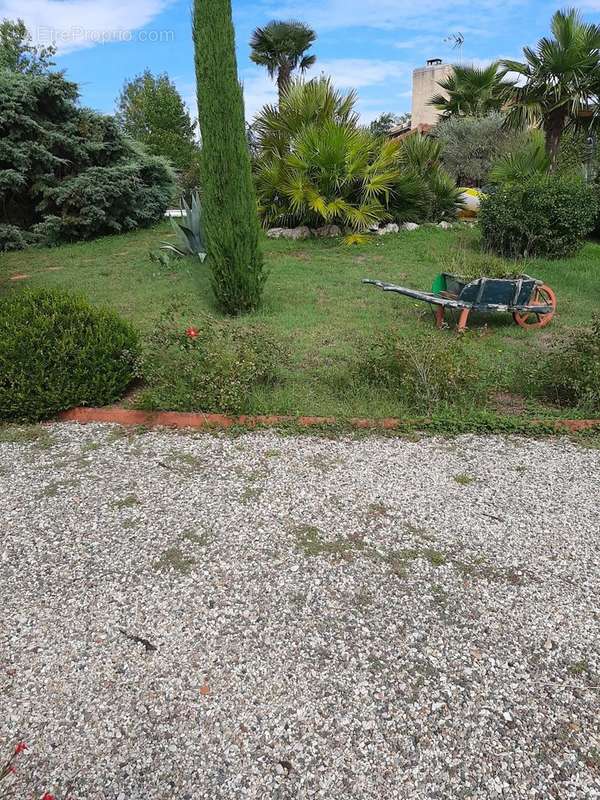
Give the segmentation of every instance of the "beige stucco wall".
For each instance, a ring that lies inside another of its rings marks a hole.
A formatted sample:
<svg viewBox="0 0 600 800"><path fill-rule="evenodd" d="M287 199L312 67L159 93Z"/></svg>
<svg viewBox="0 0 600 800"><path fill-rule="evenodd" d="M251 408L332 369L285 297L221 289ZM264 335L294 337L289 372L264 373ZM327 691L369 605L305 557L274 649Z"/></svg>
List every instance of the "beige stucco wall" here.
<svg viewBox="0 0 600 800"><path fill-rule="evenodd" d="M452 73L452 64L439 64L415 69L413 73L412 118L411 122L413 128L423 124L434 125L438 121L439 115L436 109L428 104L431 97L442 92L437 83Z"/></svg>

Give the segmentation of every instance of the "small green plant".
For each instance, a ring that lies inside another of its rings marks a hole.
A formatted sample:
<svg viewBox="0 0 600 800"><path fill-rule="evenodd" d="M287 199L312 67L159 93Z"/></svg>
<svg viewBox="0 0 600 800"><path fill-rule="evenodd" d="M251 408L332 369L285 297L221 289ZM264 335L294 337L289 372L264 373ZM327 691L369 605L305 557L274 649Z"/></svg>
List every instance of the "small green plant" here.
<svg viewBox="0 0 600 800"><path fill-rule="evenodd" d="M192 193L191 204L187 203L186 199L182 196L180 205L182 216L182 223L170 218L171 225L177 238L176 244L165 242L161 243L161 250L174 253L180 256L197 256L203 263L206 257L202 219L202 207L199 192Z"/></svg>
<svg viewBox="0 0 600 800"><path fill-rule="evenodd" d="M482 200L479 221L484 247L496 254L511 258L536 257L563 257L571 255L579 249L584 239L594 228L598 213L598 201L594 189L583 182L580 178L555 176L538 176L500 189Z"/></svg>
<svg viewBox="0 0 600 800"><path fill-rule="evenodd" d="M371 348L362 366L362 372L368 381L399 394L406 403L425 411L430 411L441 403L452 404L468 396L476 397L478 393L478 375L472 358L469 354L462 339L433 333L415 337L409 337L391 332L377 340Z"/></svg>
<svg viewBox="0 0 600 800"><path fill-rule="evenodd" d="M111 310L94 307L81 297L60 290L45 290L14 295L0 301L0 419L16 421L36 421L51 417L58 412L78 405L105 405L120 398L134 379L139 350L137 333L130 324L122 320Z"/></svg>
<svg viewBox="0 0 600 800"><path fill-rule="evenodd" d="M468 247L466 241L459 239L457 245L450 253L443 256L438 261L441 271L468 281L476 280L482 277L497 278L512 278L521 276L528 269L522 261L507 260L490 253L486 253Z"/></svg>
<svg viewBox="0 0 600 800"><path fill-rule="evenodd" d="M559 405L579 407L593 413L600 413L600 315L594 315L590 327L571 330L556 341L550 349L534 377L535 389L538 394Z"/></svg>
<svg viewBox="0 0 600 800"><path fill-rule="evenodd" d="M166 316L147 342L142 362L142 370L147 386L137 402L142 408L230 413L246 413L251 411L252 392L255 387L275 382L283 355L282 349L257 326L238 326L219 321L207 315L200 318L196 325L184 329Z"/></svg>

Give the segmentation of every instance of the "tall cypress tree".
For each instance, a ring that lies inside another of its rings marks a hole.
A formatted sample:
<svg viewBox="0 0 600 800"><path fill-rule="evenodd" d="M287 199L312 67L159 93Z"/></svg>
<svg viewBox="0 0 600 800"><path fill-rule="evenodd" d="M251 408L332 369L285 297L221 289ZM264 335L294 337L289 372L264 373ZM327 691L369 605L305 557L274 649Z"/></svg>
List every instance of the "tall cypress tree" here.
<svg viewBox="0 0 600 800"><path fill-rule="evenodd" d="M260 303L265 277L259 243L259 227L249 153L246 139L242 88L238 79L233 25L230 0L194 0L194 40L199 116L202 139L202 188L205 235L212 273L213 288L218 304L225 313L236 314L255 309Z"/></svg>

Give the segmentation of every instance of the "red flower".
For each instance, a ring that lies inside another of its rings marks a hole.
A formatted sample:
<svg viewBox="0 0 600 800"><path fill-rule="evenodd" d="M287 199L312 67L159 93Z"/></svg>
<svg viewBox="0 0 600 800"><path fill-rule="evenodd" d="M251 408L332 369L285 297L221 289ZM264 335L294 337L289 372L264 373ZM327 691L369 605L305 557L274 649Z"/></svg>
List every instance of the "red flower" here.
<svg viewBox="0 0 600 800"><path fill-rule="evenodd" d="M16 746L14 751L14 755L17 755L24 751L28 749L28 745L24 742L18 742Z"/></svg>
<svg viewBox="0 0 600 800"><path fill-rule="evenodd" d="M195 327L188 327L185 332L186 336L191 339L196 339L199 335L199 330Z"/></svg>
<svg viewBox="0 0 600 800"><path fill-rule="evenodd" d="M15 774L16 772L16 768L13 764L9 764L6 768L7 773L10 774Z"/></svg>
<svg viewBox="0 0 600 800"><path fill-rule="evenodd" d="M44 794L41 799L42 800L55 800L55 796L49 793L44 793Z"/></svg>

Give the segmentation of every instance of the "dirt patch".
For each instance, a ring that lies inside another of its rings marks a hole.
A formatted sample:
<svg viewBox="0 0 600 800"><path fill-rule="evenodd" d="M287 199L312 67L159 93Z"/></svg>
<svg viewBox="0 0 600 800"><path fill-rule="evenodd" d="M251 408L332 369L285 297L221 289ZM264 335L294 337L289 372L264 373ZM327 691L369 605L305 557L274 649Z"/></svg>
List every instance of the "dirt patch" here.
<svg viewBox="0 0 600 800"><path fill-rule="evenodd" d="M517 394L506 392L495 392L490 399L490 405L493 410L499 413L511 415L523 415L527 409L527 404L525 398Z"/></svg>

